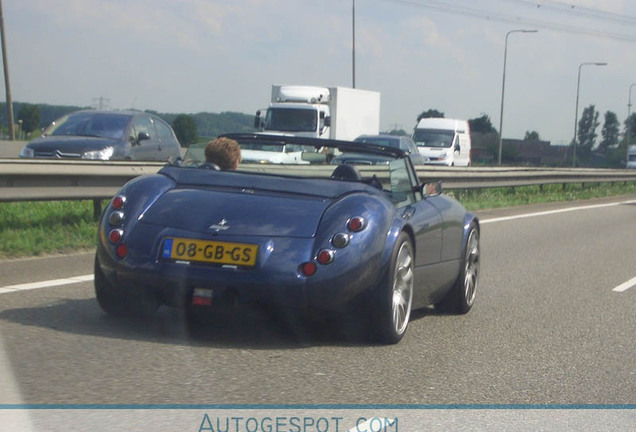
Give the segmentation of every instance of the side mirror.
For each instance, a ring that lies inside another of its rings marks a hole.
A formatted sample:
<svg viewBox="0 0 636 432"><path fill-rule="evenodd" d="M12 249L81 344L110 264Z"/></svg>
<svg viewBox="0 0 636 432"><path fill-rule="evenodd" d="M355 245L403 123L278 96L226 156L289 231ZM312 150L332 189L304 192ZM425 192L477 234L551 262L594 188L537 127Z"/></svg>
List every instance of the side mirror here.
<svg viewBox="0 0 636 432"><path fill-rule="evenodd" d="M324 118L324 126L326 127L330 127L331 125L331 118L332 117L328 116Z"/></svg>
<svg viewBox="0 0 636 432"><path fill-rule="evenodd" d="M137 142L140 143L143 141L148 140L150 139L150 135L146 132L139 132L138 136L137 137Z"/></svg>
<svg viewBox="0 0 636 432"><path fill-rule="evenodd" d="M254 128L258 130L262 130L265 128L265 124L266 114L268 110L266 109L260 109L256 111L256 112L254 120Z"/></svg>

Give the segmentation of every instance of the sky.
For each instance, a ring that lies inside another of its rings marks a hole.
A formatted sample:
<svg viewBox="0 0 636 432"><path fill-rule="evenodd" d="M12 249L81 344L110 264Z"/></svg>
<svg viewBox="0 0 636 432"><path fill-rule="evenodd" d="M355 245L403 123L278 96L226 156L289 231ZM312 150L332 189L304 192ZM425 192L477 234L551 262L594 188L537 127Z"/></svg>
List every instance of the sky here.
<svg viewBox="0 0 636 432"><path fill-rule="evenodd" d="M523 138L526 131L537 131L542 138L556 145L570 143L574 133L577 87L579 118L584 108L593 104L600 115L599 136L606 111L614 111L621 123L627 118L629 97L636 101L636 51L636 0L251 0L3 0L2 4L12 100L16 102L87 106L101 105L114 109L152 110L164 113L233 112L252 114L269 103L272 83L353 87L353 44L355 40L355 87L381 92L381 129L413 130L418 114L431 108L443 112L447 118L471 119L487 114L495 128L499 129L506 52L503 121L503 138ZM539 31L534 33L507 32L522 29ZM607 66L583 65L603 61ZM7 100L3 86L1 99Z"/></svg>

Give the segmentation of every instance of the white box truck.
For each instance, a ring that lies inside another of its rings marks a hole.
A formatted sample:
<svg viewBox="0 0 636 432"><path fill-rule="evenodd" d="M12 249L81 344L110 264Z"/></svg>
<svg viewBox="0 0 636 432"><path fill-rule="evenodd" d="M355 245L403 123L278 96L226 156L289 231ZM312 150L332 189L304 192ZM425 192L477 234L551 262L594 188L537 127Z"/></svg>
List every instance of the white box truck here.
<svg viewBox="0 0 636 432"><path fill-rule="evenodd" d="M414 130L412 137L418 147L419 152L423 156L425 164L435 165L456 166L467 166L471 165L471 145L470 130L468 122L464 120L441 118L424 118L419 121Z"/></svg>
<svg viewBox="0 0 636 432"><path fill-rule="evenodd" d="M631 169L636 169L636 145L630 145L628 146L627 157L626 168Z"/></svg>
<svg viewBox="0 0 636 432"><path fill-rule="evenodd" d="M380 113L380 92L342 87L326 87L291 85L272 85L271 102L267 109L257 111L254 125L257 130L264 133L283 134L306 137L345 140L352 140L361 135L366 134L375 135L379 133Z"/></svg>

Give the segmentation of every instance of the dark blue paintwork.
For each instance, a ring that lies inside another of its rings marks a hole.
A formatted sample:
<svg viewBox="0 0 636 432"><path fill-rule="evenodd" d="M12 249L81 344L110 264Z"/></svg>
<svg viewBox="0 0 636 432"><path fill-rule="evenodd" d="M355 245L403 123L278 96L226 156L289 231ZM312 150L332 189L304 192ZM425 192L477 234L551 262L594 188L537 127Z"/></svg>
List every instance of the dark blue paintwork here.
<svg viewBox="0 0 636 432"><path fill-rule="evenodd" d="M377 147L373 151L396 159L391 171L396 177L383 190L363 182L250 173L238 171L215 171L179 166L166 166L156 174L140 177L126 184L117 195L126 198L123 223L113 225L109 219L114 210L111 202L100 220L97 264L109 283L124 290L144 287L156 293L164 304L176 305L183 295L195 288L208 288L220 292L230 291L242 300L269 302L281 305L342 311L351 308L364 296L373 294L386 274L396 240L402 231L409 234L415 250L415 279L414 308L433 303L442 297L458 277L468 226L476 218L455 201L443 195L421 196L412 164L405 155ZM165 237L177 237L259 245L255 267L228 266L170 261L162 257ZM334 251L333 263L318 266L315 276L305 276L298 267L305 262L316 261L317 253L324 248ZM284 137L278 138L308 145L360 149L352 143ZM335 248L330 241L337 232L350 234L350 243L342 249ZM348 231L347 222L353 217L363 217L367 226L360 232ZM398 177L402 174L412 179L404 194L398 193ZM116 245L109 242L108 233L114 228L122 229L123 237ZM116 247L121 244L127 245L127 254L123 259L117 258ZM404 195L412 196L412 201L396 204ZM233 135L240 142L242 135Z"/></svg>

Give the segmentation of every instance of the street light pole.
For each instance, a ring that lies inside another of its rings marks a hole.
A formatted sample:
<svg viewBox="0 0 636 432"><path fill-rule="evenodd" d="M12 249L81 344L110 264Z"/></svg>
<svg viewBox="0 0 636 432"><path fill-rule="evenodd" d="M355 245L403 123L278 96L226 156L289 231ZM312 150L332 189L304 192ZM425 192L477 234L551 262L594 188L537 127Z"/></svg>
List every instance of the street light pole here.
<svg viewBox="0 0 636 432"><path fill-rule="evenodd" d="M352 88L356 88L355 79L355 0L353 0L352 7Z"/></svg>
<svg viewBox="0 0 636 432"><path fill-rule="evenodd" d="M507 50L508 36L512 33L535 33L539 31L537 30L516 29L518 30L512 30L506 33L505 40L502 83L501 100L500 114L499 135L498 158L498 165L501 165L502 161L502 141L503 133L502 135L503 118L504 100L505 84L506 68Z"/></svg>
<svg viewBox="0 0 636 432"><path fill-rule="evenodd" d="M575 110L574 134L573 143L573 167L576 167L576 161L577 139L578 112L579 97L580 83L581 71L582 67L587 65L598 66L606 66L608 63L592 62L585 62L580 64L578 69L577 90Z"/></svg>

